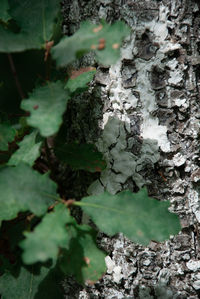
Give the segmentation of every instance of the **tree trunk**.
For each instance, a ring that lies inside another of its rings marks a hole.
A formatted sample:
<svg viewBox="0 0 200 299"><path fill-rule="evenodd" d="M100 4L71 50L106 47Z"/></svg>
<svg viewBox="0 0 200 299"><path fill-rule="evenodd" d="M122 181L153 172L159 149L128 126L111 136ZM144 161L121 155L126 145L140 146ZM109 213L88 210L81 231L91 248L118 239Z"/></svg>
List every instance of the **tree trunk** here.
<svg viewBox="0 0 200 299"><path fill-rule="evenodd" d="M71 34L77 30L81 20L89 19L97 22L101 17L111 22L122 19L133 29L131 35L124 43L120 61L109 69L99 65L95 81L85 99L86 108L82 109L80 102L75 121L79 123L83 135L86 141L95 141L98 149L104 153L108 167L94 183L89 186L88 193L94 194L107 190L114 194L123 189L129 189L135 192L145 185L150 196L162 200L171 200L171 210L179 215L183 231L162 243L152 242L146 247L140 246L131 242L122 235L111 238L99 233L99 246L108 252L107 264L108 270L105 276L93 286L87 286L83 289L68 278L64 283L67 298L103 298L107 299L134 298L200 298L200 251L199 234L200 208L198 200L200 187L199 150L199 121L200 115L199 104L200 66L200 37L199 30L200 16L198 3L191 0L128 0L67 0L63 2L64 24L64 33ZM99 128L91 124L91 120L86 120L85 112L91 108L93 121L99 124ZM80 63L86 65L94 63L93 55L87 55ZM96 91L100 85L101 95Z"/></svg>

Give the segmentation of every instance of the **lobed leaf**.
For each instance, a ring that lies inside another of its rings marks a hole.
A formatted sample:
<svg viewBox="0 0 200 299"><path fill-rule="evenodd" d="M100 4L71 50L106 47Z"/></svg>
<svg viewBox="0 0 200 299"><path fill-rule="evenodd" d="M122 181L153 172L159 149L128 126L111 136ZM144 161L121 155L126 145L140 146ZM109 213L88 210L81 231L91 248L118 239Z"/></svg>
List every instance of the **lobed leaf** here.
<svg viewBox="0 0 200 299"><path fill-rule="evenodd" d="M56 259L59 251L59 247L66 247L69 241L69 236L67 235L67 231L65 227L66 223L71 221L71 217L69 212L63 204L58 204L54 209L54 211L50 213L45 215L40 223L36 227L33 232L25 232L26 239L20 243L20 247L24 250L22 257L25 264L31 264L37 262L46 262L49 258Z"/></svg>
<svg viewBox="0 0 200 299"><path fill-rule="evenodd" d="M111 25L107 24L103 20L100 25L95 25L87 21L81 23L80 28L73 36L67 37L63 37L61 41L57 45L52 48L52 54L57 63L57 65L62 67L74 61L76 58L81 56L87 52L93 50L95 51L96 57L98 62L108 66L115 63L119 59L120 53L120 49L121 43L124 38L130 34L130 28L121 21L118 21Z"/></svg>
<svg viewBox="0 0 200 299"><path fill-rule="evenodd" d="M5 124L0 124L0 150L3 151L7 151L8 149L8 143L13 141L15 137L16 133L15 129L9 125Z"/></svg>
<svg viewBox="0 0 200 299"><path fill-rule="evenodd" d="M179 220L177 215L173 214L168 211L169 201L162 202L149 197L148 197L145 187L137 193L133 193L129 191L123 191L115 195L112 195L106 192L95 196L90 196L83 198L81 202L74 203L81 206L84 212L88 214L99 228L102 231L111 236L121 232L134 242L146 245L152 240L161 241L168 239L170 235L178 233L181 229Z"/></svg>
<svg viewBox="0 0 200 299"><path fill-rule="evenodd" d="M29 125L39 129L41 135L45 137L51 136L57 132L62 122L62 116L66 109L66 105L69 98L68 93L64 89L64 84L60 81L55 82L47 82L47 85L41 87L35 88L31 94L30 94L28 99L23 100L21 104L21 108L31 113L31 115L27 118L27 122Z"/></svg>
<svg viewBox="0 0 200 299"><path fill-rule="evenodd" d="M32 133L24 137L24 139L20 142L19 143L19 148L11 157L7 164L7 165L11 165L15 166L19 164L20 162L24 162L30 165L31 166L33 165L35 160L39 157L40 153L40 148L42 144L42 142L37 142L36 144L35 138L36 140L37 131L33 131Z"/></svg>
<svg viewBox="0 0 200 299"><path fill-rule="evenodd" d="M105 161L103 159L103 155L95 149L95 146L91 144L81 144L73 143L71 144L67 144L62 146L58 146L55 150L55 152L58 158L62 161L70 165L73 169L77 170L81 169L86 170L92 172L100 172L104 169L105 169L106 165Z"/></svg>
<svg viewBox="0 0 200 299"><path fill-rule="evenodd" d="M77 281L82 284L86 282L92 284L96 282L106 272L106 268L105 261L106 254L97 247L96 240L96 232L90 227L86 225L79 225L77 224L68 229L68 233L70 234L71 238L68 249L64 250L63 255L60 261L60 265L61 269L65 274L70 275L74 275Z"/></svg>
<svg viewBox="0 0 200 299"><path fill-rule="evenodd" d="M54 261L53 265L35 265L30 267L26 267L26 268L22 265L20 269L16 269L13 273L8 271L1 276L0 281L0 294L2 295L2 299L37 299L42 299L46 298L51 299L55 299L55 298L59 299L63 298L63 293L58 285L63 277L58 268L56 267Z"/></svg>
<svg viewBox="0 0 200 299"><path fill-rule="evenodd" d="M45 46L46 41L50 40L53 34L54 26L54 22L59 10L60 0L37 0L33 1L29 0L13 0L9 1L10 7L9 13L11 17L15 20L20 29L19 33L15 33L5 28L1 24L0 29L0 52L17 52L26 50L31 49L39 49Z"/></svg>
<svg viewBox="0 0 200 299"><path fill-rule="evenodd" d="M29 211L33 212L35 215L40 216L44 214L47 210L50 205L54 203L57 196L56 190L57 188L56 184L49 178L47 174L43 175L34 170L29 166L23 163L21 163L15 167L11 167L7 166L0 169L0 221L13 219L17 216L18 212Z"/></svg>

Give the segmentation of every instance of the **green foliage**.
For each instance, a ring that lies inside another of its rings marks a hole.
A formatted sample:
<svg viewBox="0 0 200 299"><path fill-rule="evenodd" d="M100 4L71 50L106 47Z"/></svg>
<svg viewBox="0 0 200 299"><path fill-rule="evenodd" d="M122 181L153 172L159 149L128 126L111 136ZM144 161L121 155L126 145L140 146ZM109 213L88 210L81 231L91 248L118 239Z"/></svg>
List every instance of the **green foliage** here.
<svg viewBox="0 0 200 299"><path fill-rule="evenodd" d="M65 86L65 87L71 95L75 95L85 91L86 89L87 91L88 86L87 84L92 80L94 75L96 72L96 70L89 70L91 71L81 73L81 74L74 78L70 78Z"/></svg>
<svg viewBox="0 0 200 299"><path fill-rule="evenodd" d="M62 116L66 109L66 105L69 98L68 93L64 90L64 86L62 82L59 81L55 82L47 82L47 85L34 89L32 93L30 94L28 99L23 100L21 104L21 108L30 112L32 114L26 119L29 125L39 129L41 135L45 137L50 136L54 134L58 131L60 126L62 122Z"/></svg>
<svg viewBox="0 0 200 299"><path fill-rule="evenodd" d="M81 22L80 28L75 34L69 37L65 37L52 49L52 53L53 57L56 61L58 66L64 66L74 61L78 56L78 58L87 52L93 50L95 51L97 61L105 66L113 64L118 60L120 52L120 46L123 39L130 34L130 29L121 21L115 22L114 24L110 25L102 21L100 25L96 25L87 21Z"/></svg>
<svg viewBox="0 0 200 299"><path fill-rule="evenodd" d="M9 6L8 0L1 0L0 15L0 20L4 21L5 22L6 22L11 18L8 12Z"/></svg>
<svg viewBox="0 0 200 299"><path fill-rule="evenodd" d="M15 137L16 133L15 129L9 125L7 124L0 124L0 150L3 151L7 151L8 149L8 143L13 141Z"/></svg>
<svg viewBox="0 0 200 299"><path fill-rule="evenodd" d="M22 241L20 245L24 252L22 256L23 260L26 264L31 264L39 261L44 262L50 258L55 259L57 256L59 247L64 247L68 244L69 240L69 236L67 235L67 231L65 227L65 224L71 221L71 217L65 206L62 204L58 204L60 205L55 206L54 211L44 216L41 223L37 225L33 232L25 232L26 239Z"/></svg>
<svg viewBox="0 0 200 299"><path fill-rule="evenodd" d="M6 271L0 280L0 292L2 295L2 299L45 299L43 298L53 299L57 298L59 299L63 298L61 290L59 286L59 282L63 277L62 275L56 267L55 264L51 265L44 265L40 266L39 264L29 267L20 266L22 268L15 268L13 272Z"/></svg>
<svg viewBox="0 0 200 299"><path fill-rule="evenodd" d="M10 7L9 14L15 21L19 27L19 32L15 33L2 25L0 25L0 52L18 52L30 49L37 49L44 48L46 41L50 41L54 31L54 22L58 12L60 1L58 0L42 0L38 1L24 0L13 0L9 1ZM5 14L5 10L4 6L0 8L0 15ZM5 16L4 18L9 18Z"/></svg>
<svg viewBox="0 0 200 299"><path fill-rule="evenodd" d="M123 233L133 241L145 245L151 240L163 241L171 234L179 233L180 227L177 215L168 212L169 203L149 198L145 188L135 194L127 190L115 195L104 193L99 195L73 199L62 198L56 193L71 194L73 190L64 190L59 178L64 168L68 180L74 185L73 178L85 172L101 172L106 166L102 154L97 151L94 145L78 143L75 138L68 145L64 139L56 143L55 138L62 123L62 118L67 108L68 101L73 101L75 96L86 90L95 73L94 68L89 67L72 71L69 75L65 69L56 69L56 67L65 66L89 51L95 50L96 60L104 65L111 65L119 59L121 42L130 33L130 29L121 21L110 25L103 21L97 26L87 21L82 23L79 30L72 36L63 38L59 43L61 20L58 13L60 0L2 0L0 8L0 52L5 53L19 52L31 49L43 49L43 53L36 51L27 51L23 57L30 61L30 52L38 59L33 59L32 63L39 62L37 66L33 65L36 79L35 85L25 79L30 78L31 72L22 76L26 68L21 68L20 77L11 53L8 56L12 75L19 95L12 104L9 112L1 106L0 147L2 160L0 170L0 202L1 244L7 244L1 246L0 259L1 266L0 279L0 293L3 299L24 299L63 298L58 282L66 275L73 275L79 283L95 283L106 271L104 258L106 254L97 247L96 242L97 231L89 226L77 223L71 212L71 207L80 206L85 213L89 215L100 230L111 236L119 232ZM6 86L12 89L6 66L5 78L0 78L0 88ZM5 54L1 54L1 62L5 61ZM13 57L19 60L20 53ZM56 62L52 62L51 52ZM27 87L20 84L27 82ZM1 116L8 112L7 117ZM97 174L90 174L96 178ZM20 59L17 65L21 66Z"/></svg>
<svg viewBox="0 0 200 299"><path fill-rule="evenodd" d="M80 144L75 143L71 144L67 144L62 146L58 146L55 151L58 158L62 161L68 164L75 170L83 169L92 172L100 172L104 169L105 169L106 165L105 161L103 159L103 155L95 149L94 145L90 144Z"/></svg>
<svg viewBox="0 0 200 299"><path fill-rule="evenodd" d="M78 282L82 284L86 282L92 284L96 282L106 271L105 260L106 254L97 247L96 242L96 232L90 227L86 225L76 225L68 228L68 232L71 237L68 250L64 250L63 255L60 261L62 271L66 274L73 274Z"/></svg>
<svg viewBox="0 0 200 299"><path fill-rule="evenodd" d="M7 165L11 165L15 166L19 164L20 162L24 162L30 165L31 166L33 166L34 162L40 155L40 148L42 144L42 142L37 142L36 144L36 139L37 131L33 131L30 135L25 136L23 140L22 141L18 143L19 148L11 157L7 164Z"/></svg>
<svg viewBox="0 0 200 299"><path fill-rule="evenodd" d="M81 202L77 202L76 204L81 206L84 212L88 214L99 228L102 231L111 236L117 233L122 232L133 241L147 246L151 240L163 241L168 238L172 234L177 234L181 229L179 221L177 216L169 212L168 208L170 204L168 201L162 202L149 197L145 188L143 188L137 193L133 193L129 191L123 191L115 195L112 195L106 192L102 194L83 198Z"/></svg>
<svg viewBox="0 0 200 299"><path fill-rule="evenodd" d="M57 187L55 183L46 175L43 175L34 170L29 166L22 163L15 167L4 167L0 169L0 191L1 195L0 200L0 221L5 220L13 219L17 216L18 212L29 211L33 212L35 215L40 216L44 214L47 210L49 206L53 203L57 197L56 189Z"/></svg>

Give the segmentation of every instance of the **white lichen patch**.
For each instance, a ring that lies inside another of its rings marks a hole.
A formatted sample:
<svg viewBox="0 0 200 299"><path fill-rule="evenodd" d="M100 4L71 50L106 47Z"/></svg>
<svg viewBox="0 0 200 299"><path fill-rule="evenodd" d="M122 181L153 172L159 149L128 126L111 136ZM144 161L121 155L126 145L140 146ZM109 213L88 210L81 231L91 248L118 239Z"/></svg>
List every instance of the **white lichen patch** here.
<svg viewBox="0 0 200 299"><path fill-rule="evenodd" d="M153 33L155 37L155 41L160 44L160 48L157 52L155 56L148 62L143 60L139 58L135 60L136 68L138 72L137 87L137 91L139 92L141 101L143 106L142 111L143 119L142 130L142 134L143 138L148 138L157 140L158 144L163 152L170 152L170 144L167 135L167 127L160 125L157 117L152 117L152 112L156 110L157 108L155 97L155 92L152 88L150 80L149 75L153 67L158 67L161 69L164 67L162 61L164 57L163 50L166 45L171 50L169 43L166 39L168 33L167 22L168 10L165 6L161 5L160 8L159 20L144 24L145 28L149 29ZM175 44L172 44L174 49ZM176 46L179 47L179 45Z"/></svg>
<svg viewBox="0 0 200 299"><path fill-rule="evenodd" d="M178 98L176 99L175 100L175 106L180 107L188 108L189 104L185 98L184 99L180 99Z"/></svg>
<svg viewBox="0 0 200 299"><path fill-rule="evenodd" d="M185 134L189 136L194 138L194 139L198 138L199 133L200 129L200 121L195 118L195 116L192 116L189 121L189 124L186 130L185 129Z"/></svg>
<svg viewBox="0 0 200 299"><path fill-rule="evenodd" d="M128 124L130 121L126 109L123 108L128 106L128 109L133 109L137 106L137 102L138 100L132 93L130 89L125 89L122 85L121 64L121 59L120 61L111 67L109 71L110 77L110 84L104 89L110 94L109 98L111 103L112 103L112 108L114 109L114 113L106 112L105 111L103 122L103 129L106 124L110 115L113 114L117 116L122 120L127 122ZM127 56L129 52L129 48L126 53Z"/></svg>
<svg viewBox="0 0 200 299"><path fill-rule="evenodd" d="M175 193L184 194L185 190L185 188L186 184L184 180L180 179L177 179L173 184L173 192Z"/></svg>
<svg viewBox="0 0 200 299"><path fill-rule="evenodd" d="M123 276L122 275L122 270L121 266L115 265L114 261L108 256L105 259L106 266L107 268L107 272L108 274L112 274L113 278L113 280L115 283L119 283Z"/></svg>
<svg viewBox="0 0 200 299"><path fill-rule="evenodd" d="M170 79L169 77L168 82L170 85L177 86L181 86L181 85L183 78L183 72L182 74L181 70L177 69L177 70L170 71Z"/></svg>
<svg viewBox="0 0 200 299"><path fill-rule="evenodd" d="M193 282L193 287L195 290L199 290L200 288L200 280L197 280Z"/></svg>
<svg viewBox="0 0 200 299"><path fill-rule="evenodd" d="M155 20L149 24L150 26L148 27L153 28L153 29L155 36L156 41L162 44L163 42L166 38L168 34L167 22L168 22L167 18L169 13L169 9L165 6L164 5L160 5L159 14L159 21L155 21Z"/></svg>
<svg viewBox="0 0 200 299"><path fill-rule="evenodd" d="M176 153L178 154L174 155L173 160L174 164L176 167L180 167L181 165L185 164L186 160L186 157L180 154L180 153Z"/></svg>
<svg viewBox="0 0 200 299"><path fill-rule="evenodd" d="M190 190L188 193L189 204L192 211L196 217L197 220L200 224L200 212L199 197L199 193L195 190Z"/></svg>
<svg viewBox="0 0 200 299"><path fill-rule="evenodd" d="M120 266L116 266L115 268L114 266L113 273L113 279L115 283L120 283L120 281L122 278L121 267Z"/></svg>
<svg viewBox="0 0 200 299"><path fill-rule="evenodd" d="M143 138L148 139L146 138L157 140L158 142L158 144L164 152L169 152L170 150L170 144L167 137L167 127L165 126L158 125L158 119L152 118L150 116L144 120L142 127L143 132L142 133Z"/></svg>
<svg viewBox="0 0 200 299"><path fill-rule="evenodd" d="M184 70L177 60L176 58L171 59L173 60L169 60L167 64L166 64L170 70L169 75L168 84L174 86L181 86L181 85L183 81L183 70Z"/></svg>
<svg viewBox="0 0 200 299"><path fill-rule="evenodd" d="M105 259L105 261L107 269L107 273L110 274L112 273L115 266L115 264L110 257L111 256L106 256Z"/></svg>
<svg viewBox="0 0 200 299"><path fill-rule="evenodd" d="M196 272L196 271L200 270L200 261L192 260L190 260L190 261L186 263L187 268L192 271Z"/></svg>
<svg viewBox="0 0 200 299"><path fill-rule="evenodd" d="M199 290L200 288L200 273L199 273L193 276L194 283L193 281L193 287L195 290Z"/></svg>

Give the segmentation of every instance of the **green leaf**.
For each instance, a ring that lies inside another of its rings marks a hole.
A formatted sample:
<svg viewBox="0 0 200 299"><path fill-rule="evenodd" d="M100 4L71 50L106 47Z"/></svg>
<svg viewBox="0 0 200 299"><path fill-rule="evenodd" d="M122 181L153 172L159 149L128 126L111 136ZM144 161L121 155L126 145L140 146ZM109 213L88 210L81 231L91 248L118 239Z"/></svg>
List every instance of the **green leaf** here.
<svg viewBox="0 0 200 299"><path fill-rule="evenodd" d="M37 48L39 48L39 46L36 47L34 39L31 38L31 35L29 36L25 34L16 34L9 30L2 27L2 25L0 25L0 52L7 53L18 52L22 52L22 51L34 48L34 46Z"/></svg>
<svg viewBox="0 0 200 299"><path fill-rule="evenodd" d="M173 234L177 234L181 229L179 220L177 215L173 214L168 211L169 201L162 202L148 197L146 189L144 188L137 193L133 193L129 191L123 191L115 195L112 195L106 192L95 196L90 196L83 198L81 202L75 202L75 204L81 206L84 212L88 214L99 228L102 231L111 236L121 232L133 241L147 246L150 240L163 241Z"/></svg>
<svg viewBox="0 0 200 299"><path fill-rule="evenodd" d="M60 265L61 269L65 274L70 275L74 275L77 281L82 284L86 282L92 284L96 282L106 271L105 260L106 254L97 247L96 242L96 232L90 227L86 225L74 225L68 233L72 236L69 244L69 248L63 251L63 256L60 261Z"/></svg>
<svg viewBox="0 0 200 299"><path fill-rule="evenodd" d="M46 41L50 40L53 34L54 26L54 22L59 10L60 0L37 0L33 1L29 0L13 0L9 2L10 6L10 10L9 12L11 16L17 23L20 28L21 29L19 33L15 33L7 29L0 25L0 52L15 52L22 51L30 49L39 49L45 46Z"/></svg>
<svg viewBox="0 0 200 299"><path fill-rule="evenodd" d="M9 150L8 149L8 143L13 141L15 137L16 133L15 129L10 126L11 125L4 124L0 124L0 150L5 151Z"/></svg>
<svg viewBox="0 0 200 299"><path fill-rule="evenodd" d="M62 116L66 109L66 105L69 98L68 93L64 90L64 86L62 82L59 81L55 82L47 82L47 85L34 89L30 95L28 99L23 100L21 104L21 108L31 113L30 117L26 118L29 125L39 129L41 135L45 137L51 136L57 132L62 122Z"/></svg>
<svg viewBox="0 0 200 299"><path fill-rule="evenodd" d="M59 286L61 279L63 279L63 276L57 267L53 267L55 263L52 266L48 265L42 266L36 265L29 267L22 267L18 269L13 273L9 272L9 271L2 275L0 279L0 294L2 295L2 299L42 299L46 298L51 299L59 299L63 298L63 293Z"/></svg>
<svg viewBox="0 0 200 299"><path fill-rule="evenodd" d="M30 165L31 166L33 165L35 160L39 157L40 153L40 149L42 142L40 142L36 143L35 138L36 140L37 131L33 131L30 135L25 136L23 140L17 145L19 145L19 149L13 154L7 164L10 165L17 165L21 162L24 162Z"/></svg>
<svg viewBox="0 0 200 299"><path fill-rule="evenodd" d="M119 59L120 53L120 46L123 39L130 34L130 28L121 21L118 21L111 25L107 24L103 21L100 25L95 25L87 21L81 23L80 28L73 36L68 37L64 37L56 46L52 48L52 54L57 63L58 66L64 66L74 61L79 55L79 57L91 50L95 50L97 61L103 65L107 65L114 64Z"/></svg>
<svg viewBox="0 0 200 299"><path fill-rule="evenodd" d="M74 78L70 78L64 88L68 90L70 94L75 95L80 93L83 92L88 89L88 85L87 85L93 78L93 77L96 72L96 70L92 70L82 73Z"/></svg>
<svg viewBox="0 0 200 299"><path fill-rule="evenodd" d="M0 169L0 195L1 193L0 202L0 220L9 220L15 218L19 212L28 211L28 210L39 216L43 215L47 210L50 205L56 201L54 200L58 197L56 191L57 187L55 183L51 180L49 178L47 174L43 175L34 170L29 166L25 164L20 164L15 167L4 167Z"/></svg>
<svg viewBox="0 0 200 299"><path fill-rule="evenodd" d="M31 264L39 261L42 262L46 261L50 258L54 259L58 256L59 247L66 247L69 241L69 236L67 235L67 231L65 227L66 223L71 221L71 217L68 210L63 204L58 204L60 205L55 206L54 211L44 216L41 223L37 225L33 232L25 232L26 239L21 242L20 246L24 251L22 257L25 264Z"/></svg>
<svg viewBox="0 0 200 299"><path fill-rule="evenodd" d="M85 170L92 172L100 172L104 169L105 169L106 165L105 161L101 158L103 157L101 153L96 150L94 145L90 144L80 144L75 143L71 144L67 144L62 146L58 146L55 151L56 154L59 159L64 162L70 165L73 169L78 170L82 169Z"/></svg>
<svg viewBox="0 0 200 299"><path fill-rule="evenodd" d="M1 0L0 11L0 20L4 21L5 22L6 22L11 18L9 14L8 13L9 5L8 0Z"/></svg>

